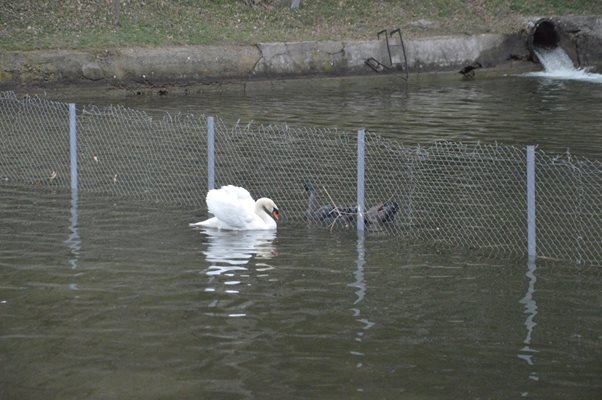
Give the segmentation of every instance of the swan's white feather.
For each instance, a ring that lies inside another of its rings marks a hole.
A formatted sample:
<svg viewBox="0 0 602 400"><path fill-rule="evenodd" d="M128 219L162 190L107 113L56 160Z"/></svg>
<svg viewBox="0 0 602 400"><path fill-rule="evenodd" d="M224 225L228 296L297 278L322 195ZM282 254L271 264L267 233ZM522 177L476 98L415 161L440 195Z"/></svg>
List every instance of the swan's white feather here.
<svg viewBox="0 0 602 400"><path fill-rule="evenodd" d="M276 223L262 208L260 212L266 214L261 216L257 214L256 202L252 198L249 192L244 188L231 185L227 185L217 189L213 189L208 192L206 199L208 211L215 216L199 223L189 224L192 226L232 230L255 230L276 229ZM264 198L257 201L262 202Z"/></svg>
<svg viewBox="0 0 602 400"><path fill-rule="evenodd" d="M207 195L206 200L209 212L213 214L218 219L233 228L240 229L252 222L256 217L254 210L255 204L249 192L244 188L228 185L218 189L210 190Z"/></svg>

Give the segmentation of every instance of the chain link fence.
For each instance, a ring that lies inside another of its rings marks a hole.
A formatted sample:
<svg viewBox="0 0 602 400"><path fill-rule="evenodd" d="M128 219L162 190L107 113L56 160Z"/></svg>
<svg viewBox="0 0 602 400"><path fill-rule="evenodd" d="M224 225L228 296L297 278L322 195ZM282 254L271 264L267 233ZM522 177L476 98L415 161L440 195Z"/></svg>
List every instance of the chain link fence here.
<svg viewBox="0 0 602 400"><path fill-rule="evenodd" d="M525 254L527 249L526 153L524 148L494 144L439 142L425 146L407 146L397 140L368 132L365 139L365 184L366 230L372 234L393 235L404 239L432 242L448 246L461 246L486 251ZM254 197L272 197L281 209L284 223L313 223L328 229L355 229L356 217L357 133L335 130L274 126L228 125L218 119L215 123L215 186L230 184L246 187ZM150 201L180 204L198 208L204 215L208 168L207 162L208 132L206 116L164 114L161 118L127 108L86 106L77 108L79 191L97 192ZM602 166L601 162L549 154L536 150L537 246L539 256L599 265L602 261ZM11 92L0 93L0 178L3 184L20 183L69 189L69 112L67 104L32 97L18 98Z"/></svg>

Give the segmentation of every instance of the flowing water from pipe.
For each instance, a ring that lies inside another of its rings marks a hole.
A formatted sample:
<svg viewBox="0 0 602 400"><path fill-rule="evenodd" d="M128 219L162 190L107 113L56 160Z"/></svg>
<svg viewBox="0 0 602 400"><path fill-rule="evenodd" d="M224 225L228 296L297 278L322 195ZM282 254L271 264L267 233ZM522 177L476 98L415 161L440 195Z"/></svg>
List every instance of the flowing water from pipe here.
<svg viewBox="0 0 602 400"><path fill-rule="evenodd" d="M525 74L527 76L569 80L575 80L602 83L602 74L589 72L587 68L575 68L572 61L565 51L560 46L552 49L548 49L536 48L534 51L541 63L544 67L544 71L533 72Z"/></svg>

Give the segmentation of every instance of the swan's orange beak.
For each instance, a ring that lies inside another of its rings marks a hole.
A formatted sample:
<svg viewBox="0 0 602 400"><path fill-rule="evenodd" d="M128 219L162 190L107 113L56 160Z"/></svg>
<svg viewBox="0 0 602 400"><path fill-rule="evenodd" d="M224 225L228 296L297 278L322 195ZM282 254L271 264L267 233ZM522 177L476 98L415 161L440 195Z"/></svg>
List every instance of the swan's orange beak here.
<svg viewBox="0 0 602 400"><path fill-rule="evenodd" d="M278 209L275 209L272 211L272 215L275 220L279 220L279 213Z"/></svg>

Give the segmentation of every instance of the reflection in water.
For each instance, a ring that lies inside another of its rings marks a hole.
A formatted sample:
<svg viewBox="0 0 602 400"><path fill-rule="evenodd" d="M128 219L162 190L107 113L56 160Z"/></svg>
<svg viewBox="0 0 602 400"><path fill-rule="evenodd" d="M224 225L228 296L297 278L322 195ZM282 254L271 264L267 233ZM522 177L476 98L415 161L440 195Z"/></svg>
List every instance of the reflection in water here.
<svg viewBox="0 0 602 400"><path fill-rule="evenodd" d="M274 268L266 262L276 254L273 242L276 237L276 231L268 230L246 231L228 231L204 228L200 231L207 236L207 249L202 251L209 266L205 273L209 278L206 292L215 292L219 291L230 294L240 293L237 288L241 283L241 278L248 277L247 266L251 260L255 260L254 264L257 277L268 277L267 271ZM228 313L229 317L241 317L247 315L243 312ZM220 282L223 286L220 291L217 287ZM217 299L212 305L217 306Z"/></svg>
<svg viewBox="0 0 602 400"><path fill-rule="evenodd" d="M356 334L355 342L360 343L363 341L364 332L372 327L375 324L368 319L361 316L361 311L359 306L365 298L367 289L364 275L365 255L365 246L363 233L358 233L357 246L357 257L355 277L356 281L347 286L358 289L355 292L357 297L353 304L356 306L352 308L353 315L356 321L362 325L360 330ZM350 354L361 357L364 356L364 352L355 350L351 350ZM361 361L356 364L356 368L361 368L363 365Z"/></svg>
<svg viewBox="0 0 602 400"><path fill-rule="evenodd" d="M527 292L525 296L520 301L525 307L524 311L527 317L524 323L527 333L523 342L525 346L520 351L518 357L528 363L532 367L535 363L533 359L533 354L537 352L536 350L531 347L532 338L534 331L534 329L537 324L534 319L537 314L537 305L534 297L536 278L535 274L536 266L535 260L532 257L528 262L528 270L526 274L529 281ZM530 379L538 381L539 379L536 373L532 372L529 376Z"/></svg>
<svg viewBox="0 0 602 400"><path fill-rule="evenodd" d="M70 233L68 239L64 242L70 249L71 256L68 262L72 269L77 268L81 246L81 242L78 230L78 193L77 189L72 191L71 201L71 205L70 228L69 226ZM70 287L76 287L73 283Z"/></svg>
<svg viewBox="0 0 602 400"><path fill-rule="evenodd" d="M273 242L276 237L276 231L268 230L244 231L228 231L204 228L202 232L208 237L207 248L204 252L206 259L211 265L208 275L218 275L223 272L227 272L231 266L235 270L246 269L244 266L254 257L261 260L266 260L271 259L275 251ZM218 268L222 272L216 272ZM219 266L219 268L212 267Z"/></svg>

